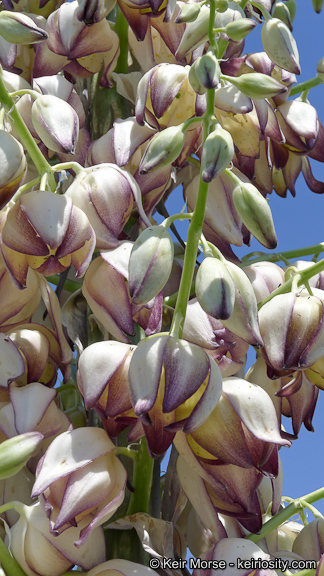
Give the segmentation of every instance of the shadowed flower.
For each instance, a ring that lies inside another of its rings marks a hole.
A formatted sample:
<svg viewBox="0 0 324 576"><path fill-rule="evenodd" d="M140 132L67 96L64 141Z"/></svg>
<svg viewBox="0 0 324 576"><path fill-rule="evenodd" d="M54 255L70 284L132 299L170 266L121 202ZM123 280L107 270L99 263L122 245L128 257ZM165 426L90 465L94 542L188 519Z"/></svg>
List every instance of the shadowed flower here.
<svg viewBox="0 0 324 576"><path fill-rule="evenodd" d="M60 534L72 526L76 526L82 521L86 523L81 532L80 537L76 543L77 547L82 546L94 529L108 520L123 501L127 475L124 467L114 453L115 447L104 431L97 428L79 428L60 435L52 442L38 466L32 496L38 496L50 521L50 532L54 535Z"/></svg>

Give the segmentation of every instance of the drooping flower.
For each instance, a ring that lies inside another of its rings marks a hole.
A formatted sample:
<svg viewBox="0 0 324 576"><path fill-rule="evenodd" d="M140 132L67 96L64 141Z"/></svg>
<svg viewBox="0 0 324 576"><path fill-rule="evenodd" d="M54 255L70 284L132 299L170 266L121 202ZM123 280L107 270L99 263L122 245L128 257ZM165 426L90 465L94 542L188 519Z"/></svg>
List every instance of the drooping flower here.
<svg viewBox="0 0 324 576"><path fill-rule="evenodd" d="M95 237L94 232L85 214L78 208L73 205L71 198L42 190L31 192L21 197L9 212L1 235L1 246L2 254L15 285L19 288L26 286L27 274L29 267L45 275L55 274L64 270L73 264L78 277L82 276L89 265L95 245Z"/></svg>

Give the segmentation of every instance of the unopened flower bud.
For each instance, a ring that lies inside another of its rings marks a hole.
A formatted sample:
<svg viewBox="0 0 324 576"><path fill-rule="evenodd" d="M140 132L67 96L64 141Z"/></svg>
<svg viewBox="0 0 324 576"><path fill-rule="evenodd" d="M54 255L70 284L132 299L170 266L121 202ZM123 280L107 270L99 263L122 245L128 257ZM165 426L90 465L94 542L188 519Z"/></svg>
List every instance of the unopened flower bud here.
<svg viewBox="0 0 324 576"><path fill-rule="evenodd" d="M225 12L228 8L228 0L216 0L215 3L215 7L217 11L221 13Z"/></svg>
<svg viewBox="0 0 324 576"><path fill-rule="evenodd" d="M56 152L70 154L74 154L79 132L79 122L78 117L74 109L65 101L53 95L40 95L33 104L32 109L32 119L33 125L37 133L47 148Z"/></svg>
<svg viewBox="0 0 324 576"><path fill-rule="evenodd" d="M248 73L237 77L228 76L222 75L221 78L226 80L235 86L244 94L248 97L254 99L261 99L274 97L287 91L287 87L270 76L260 73Z"/></svg>
<svg viewBox="0 0 324 576"><path fill-rule="evenodd" d="M257 189L257 188L250 183L243 183L234 188L232 196L235 208L240 218L248 229L262 245L269 249L274 249L277 245L277 239L271 212L268 202Z"/></svg>
<svg viewBox="0 0 324 576"><path fill-rule="evenodd" d="M22 145L11 135L4 130L0 130L0 163L1 167L0 182L0 209L2 209L9 201L17 190L24 176L26 169L26 159Z"/></svg>
<svg viewBox="0 0 324 576"><path fill-rule="evenodd" d="M323 83L324 81L324 57L322 57L319 61L317 65L317 74Z"/></svg>
<svg viewBox="0 0 324 576"><path fill-rule="evenodd" d="M204 259L199 268L196 279L196 295L199 303L205 312L209 315L220 320L229 318L233 312L235 297L235 287L232 278L223 262L215 258L208 257Z"/></svg>
<svg viewBox="0 0 324 576"><path fill-rule="evenodd" d="M176 23L187 23L195 21L199 14L201 7L200 3L193 2L191 3L184 4L180 12L175 20Z"/></svg>
<svg viewBox="0 0 324 576"><path fill-rule="evenodd" d="M291 22L293 22L296 16L297 10L297 4L296 0L286 0L285 3L285 4L288 9L290 13Z"/></svg>
<svg viewBox="0 0 324 576"><path fill-rule="evenodd" d="M177 126L171 126L156 134L149 143L146 149L139 168L139 174L145 174L153 170L161 168L172 163L177 159L181 152L185 142L185 135L182 129L182 125Z"/></svg>
<svg viewBox="0 0 324 576"><path fill-rule="evenodd" d="M3 10L0 14L0 36L12 44L32 44L40 42L48 38L47 32L36 24L27 14Z"/></svg>
<svg viewBox="0 0 324 576"><path fill-rule="evenodd" d="M275 64L293 74L299 75L301 71L299 63L299 56L296 42L291 32L286 24L277 18L269 18L263 24L261 32L262 41L264 49L268 56Z"/></svg>
<svg viewBox="0 0 324 576"><path fill-rule="evenodd" d="M319 14L321 12L324 2L324 0L312 0L313 7L316 13Z"/></svg>
<svg viewBox="0 0 324 576"><path fill-rule="evenodd" d="M6 440L0 444L0 480L8 478L14 475L22 469L33 454L40 443L43 439L43 435L38 432L28 432Z"/></svg>
<svg viewBox="0 0 324 576"><path fill-rule="evenodd" d="M192 65L189 71L188 78L190 84L192 88L197 94L201 95L206 93L207 89L202 86L198 77L196 73L196 69L194 65Z"/></svg>
<svg viewBox="0 0 324 576"><path fill-rule="evenodd" d="M220 80L220 76L221 72L219 63L215 55L211 52L207 52L207 53L200 57L196 60L191 68L194 68L194 71L201 86L206 89L212 89L217 87ZM191 83L190 76L190 71L189 74L189 80Z"/></svg>
<svg viewBox="0 0 324 576"><path fill-rule="evenodd" d="M291 15L289 9L284 2L277 2L276 6L275 4L275 9L273 13L273 17L278 19L285 23L291 32L293 28L292 25Z"/></svg>
<svg viewBox="0 0 324 576"><path fill-rule="evenodd" d="M228 37L232 40L236 42L240 42L253 30L257 23L251 19L247 18L241 18L230 22L226 25L224 30Z"/></svg>
<svg viewBox="0 0 324 576"><path fill-rule="evenodd" d="M203 147L201 162L202 174L202 180L205 182L209 182L225 169L233 159L234 155L234 146L232 137L228 131L222 128L221 124L217 124L213 132L207 137Z"/></svg>
<svg viewBox="0 0 324 576"><path fill-rule="evenodd" d="M158 294L163 288L169 278L172 268L174 253L174 249L172 240L167 230L162 226L152 226L142 232L133 247L129 263L129 291L133 304L144 304L148 302Z"/></svg>

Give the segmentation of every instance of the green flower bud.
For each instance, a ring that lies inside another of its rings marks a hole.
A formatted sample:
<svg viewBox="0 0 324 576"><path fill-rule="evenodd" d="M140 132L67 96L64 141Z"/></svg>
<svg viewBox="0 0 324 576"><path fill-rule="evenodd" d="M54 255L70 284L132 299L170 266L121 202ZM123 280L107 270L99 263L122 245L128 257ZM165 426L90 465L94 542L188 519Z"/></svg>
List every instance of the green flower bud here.
<svg viewBox="0 0 324 576"><path fill-rule="evenodd" d="M195 286L196 286L196 294L198 302L206 313L215 318L222 320L228 319L231 315L234 309L235 293L235 287L232 278L223 262L215 258L207 257L203 261L198 270Z"/></svg>
<svg viewBox="0 0 324 576"><path fill-rule="evenodd" d="M248 97L254 99L259 99L270 98L287 91L287 87L270 76L260 73L248 73L237 77L228 76L222 75L221 78L226 80L235 86L244 94Z"/></svg>
<svg viewBox="0 0 324 576"><path fill-rule="evenodd" d="M322 57L319 61L317 65L317 74L323 83L324 81L324 57Z"/></svg>
<svg viewBox="0 0 324 576"><path fill-rule="evenodd" d="M201 7L200 3L192 2L194 3L188 3L183 6L180 13L179 14L175 20L176 23L187 23L195 21L199 14Z"/></svg>
<svg viewBox="0 0 324 576"><path fill-rule="evenodd" d="M228 131L223 129L221 125L217 124L213 132L207 137L203 147L201 162L202 174L202 180L205 182L209 182L225 169L233 159L234 155L234 146L232 136Z"/></svg>
<svg viewBox="0 0 324 576"><path fill-rule="evenodd" d="M169 278L172 268L174 253L173 243L169 233L163 226L153 226L143 231L138 238L135 243L132 250L129 263L129 291L133 304L145 304L153 298L162 290Z"/></svg>
<svg viewBox="0 0 324 576"><path fill-rule="evenodd" d="M0 480L3 480L12 476L19 472L25 465L33 454L40 443L43 439L43 435L38 432L28 432L6 440L0 444Z"/></svg>
<svg viewBox="0 0 324 576"><path fill-rule="evenodd" d="M47 39L48 35L46 31L38 26L29 16L23 13L14 12L3 10L5 11L0 12L0 35L7 41L13 44L31 44L41 42Z"/></svg>
<svg viewBox="0 0 324 576"><path fill-rule="evenodd" d="M243 182L234 188L232 195L234 206L240 218L248 229L262 245L269 249L274 249L277 245L277 239L270 207L268 203L256 187L249 183Z"/></svg>
<svg viewBox="0 0 324 576"><path fill-rule="evenodd" d="M269 18L263 24L261 32L262 41L264 49L268 56L275 64L291 73L299 75L301 71L299 63L299 56L296 42L291 32L286 24L277 18Z"/></svg>
<svg viewBox="0 0 324 576"><path fill-rule="evenodd" d="M217 87L220 80L220 76L221 72L219 63L215 55L211 52L207 52L206 54L198 58L194 63L191 68L193 68L197 78L201 86L206 89L212 89ZM190 75L189 80L190 82Z"/></svg>
<svg viewBox="0 0 324 576"><path fill-rule="evenodd" d="M225 12L228 8L228 0L215 0L215 5L216 11L217 11L221 13Z"/></svg>
<svg viewBox="0 0 324 576"><path fill-rule="evenodd" d="M253 30L257 23L251 19L245 18L241 18L230 22L226 25L224 30L228 37L232 40L236 42L240 42Z"/></svg>
<svg viewBox="0 0 324 576"><path fill-rule="evenodd" d="M170 164L177 159L181 152L185 142L185 135L182 128L182 124L178 126L171 126L156 134L150 141L146 149L139 167L139 173L144 174Z"/></svg>
<svg viewBox="0 0 324 576"><path fill-rule="evenodd" d="M279 19L287 25L291 32L293 28L292 23L290 12L288 8L285 3L281 2L277 2L275 9L273 13L273 17Z"/></svg>
<svg viewBox="0 0 324 576"><path fill-rule="evenodd" d="M285 4L288 9L290 13L291 22L293 22L296 16L297 10L297 4L296 0L286 0Z"/></svg>
<svg viewBox="0 0 324 576"><path fill-rule="evenodd" d="M315 12L319 14L321 12L324 2L324 0L312 0L313 7L315 11Z"/></svg>
<svg viewBox="0 0 324 576"><path fill-rule="evenodd" d="M194 91L198 94L201 95L206 93L207 89L202 86L198 78L196 73L195 62L190 68L189 72L188 77L189 82Z"/></svg>

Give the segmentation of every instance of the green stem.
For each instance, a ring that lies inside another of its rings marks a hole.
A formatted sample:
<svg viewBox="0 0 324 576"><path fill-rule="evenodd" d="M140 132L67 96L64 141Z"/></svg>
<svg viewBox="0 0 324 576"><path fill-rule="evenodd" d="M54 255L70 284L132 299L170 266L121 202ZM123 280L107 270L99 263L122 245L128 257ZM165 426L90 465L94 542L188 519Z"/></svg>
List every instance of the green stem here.
<svg viewBox="0 0 324 576"><path fill-rule="evenodd" d="M126 516L140 512L148 513L152 483L153 473L154 461L149 454L145 437L140 440L140 444L136 459L134 462L133 473L133 486L134 492L132 492Z"/></svg>
<svg viewBox="0 0 324 576"><path fill-rule="evenodd" d="M37 145L34 139L28 129L23 119L17 109L12 99L9 95L7 91L1 75L2 69L0 69L0 101L1 105L8 109L8 114L12 124L18 135L25 149L26 149L35 165L40 175L48 173L50 189L54 192L56 188L56 184L52 170L52 168L43 155Z"/></svg>
<svg viewBox="0 0 324 576"><path fill-rule="evenodd" d="M299 84L298 84L292 88L290 92L290 96L293 96L298 94L304 91L304 90L308 90L321 84L322 84L322 80L317 76L313 78Z"/></svg>
<svg viewBox="0 0 324 576"><path fill-rule="evenodd" d="M324 487L305 495L301 498L297 498L290 504L285 508L281 510L277 514L264 524L259 534L250 534L245 538L255 543L256 543L262 539L274 530L275 530L290 518L301 510L304 506L303 502L306 501L309 505L323 498L324 496Z"/></svg>
<svg viewBox="0 0 324 576"><path fill-rule="evenodd" d="M26 576L25 572L22 569L18 563L10 553L8 549L0 537L0 562L7 575L8 576Z"/></svg>
<svg viewBox="0 0 324 576"><path fill-rule="evenodd" d="M40 181L41 177L39 175L38 177L23 185L19 187L12 199L13 202L16 202L20 196L22 194L34 186L38 185Z"/></svg>
<svg viewBox="0 0 324 576"><path fill-rule="evenodd" d="M122 12L118 6L116 20L115 31L119 37L120 43L120 55L119 55L116 67L114 71L116 73L128 73L128 23Z"/></svg>
<svg viewBox="0 0 324 576"><path fill-rule="evenodd" d="M181 338L182 336L183 326L186 313L188 300L190 295L190 291L194 274L197 252L201 236L205 213L209 183L203 182L201 176L200 179L196 204L189 228L188 233L184 259L184 263L177 300L170 331L170 335ZM207 91L207 107L203 122L203 144L209 134L210 126L210 119L214 114L215 90L211 89Z"/></svg>
<svg viewBox="0 0 324 576"><path fill-rule="evenodd" d="M243 257L242 260L241 267L254 264L258 262L267 261L275 262L280 261L284 261L301 257L314 254L318 255L320 253L324 251L324 242L309 247L277 253L272 254L260 253L259 251L260 256L252 260L248 260L254 253Z"/></svg>
<svg viewBox="0 0 324 576"><path fill-rule="evenodd" d="M138 452L136 451L126 447L117 447L115 452L117 456L118 455L122 455L132 459L134 461L136 461Z"/></svg>
<svg viewBox="0 0 324 576"><path fill-rule="evenodd" d="M82 286L82 284L72 280L68 279L66 279L64 283L64 290L66 290L69 292L73 293L80 289ZM46 280L52 284L56 286L59 284L60 277L57 275L46 276Z"/></svg>
<svg viewBox="0 0 324 576"><path fill-rule="evenodd" d="M162 226L167 229L168 228L169 228L174 221L179 220L181 221L185 219L191 219L193 215L193 213L178 213L180 214L175 214L168 217L159 225Z"/></svg>

